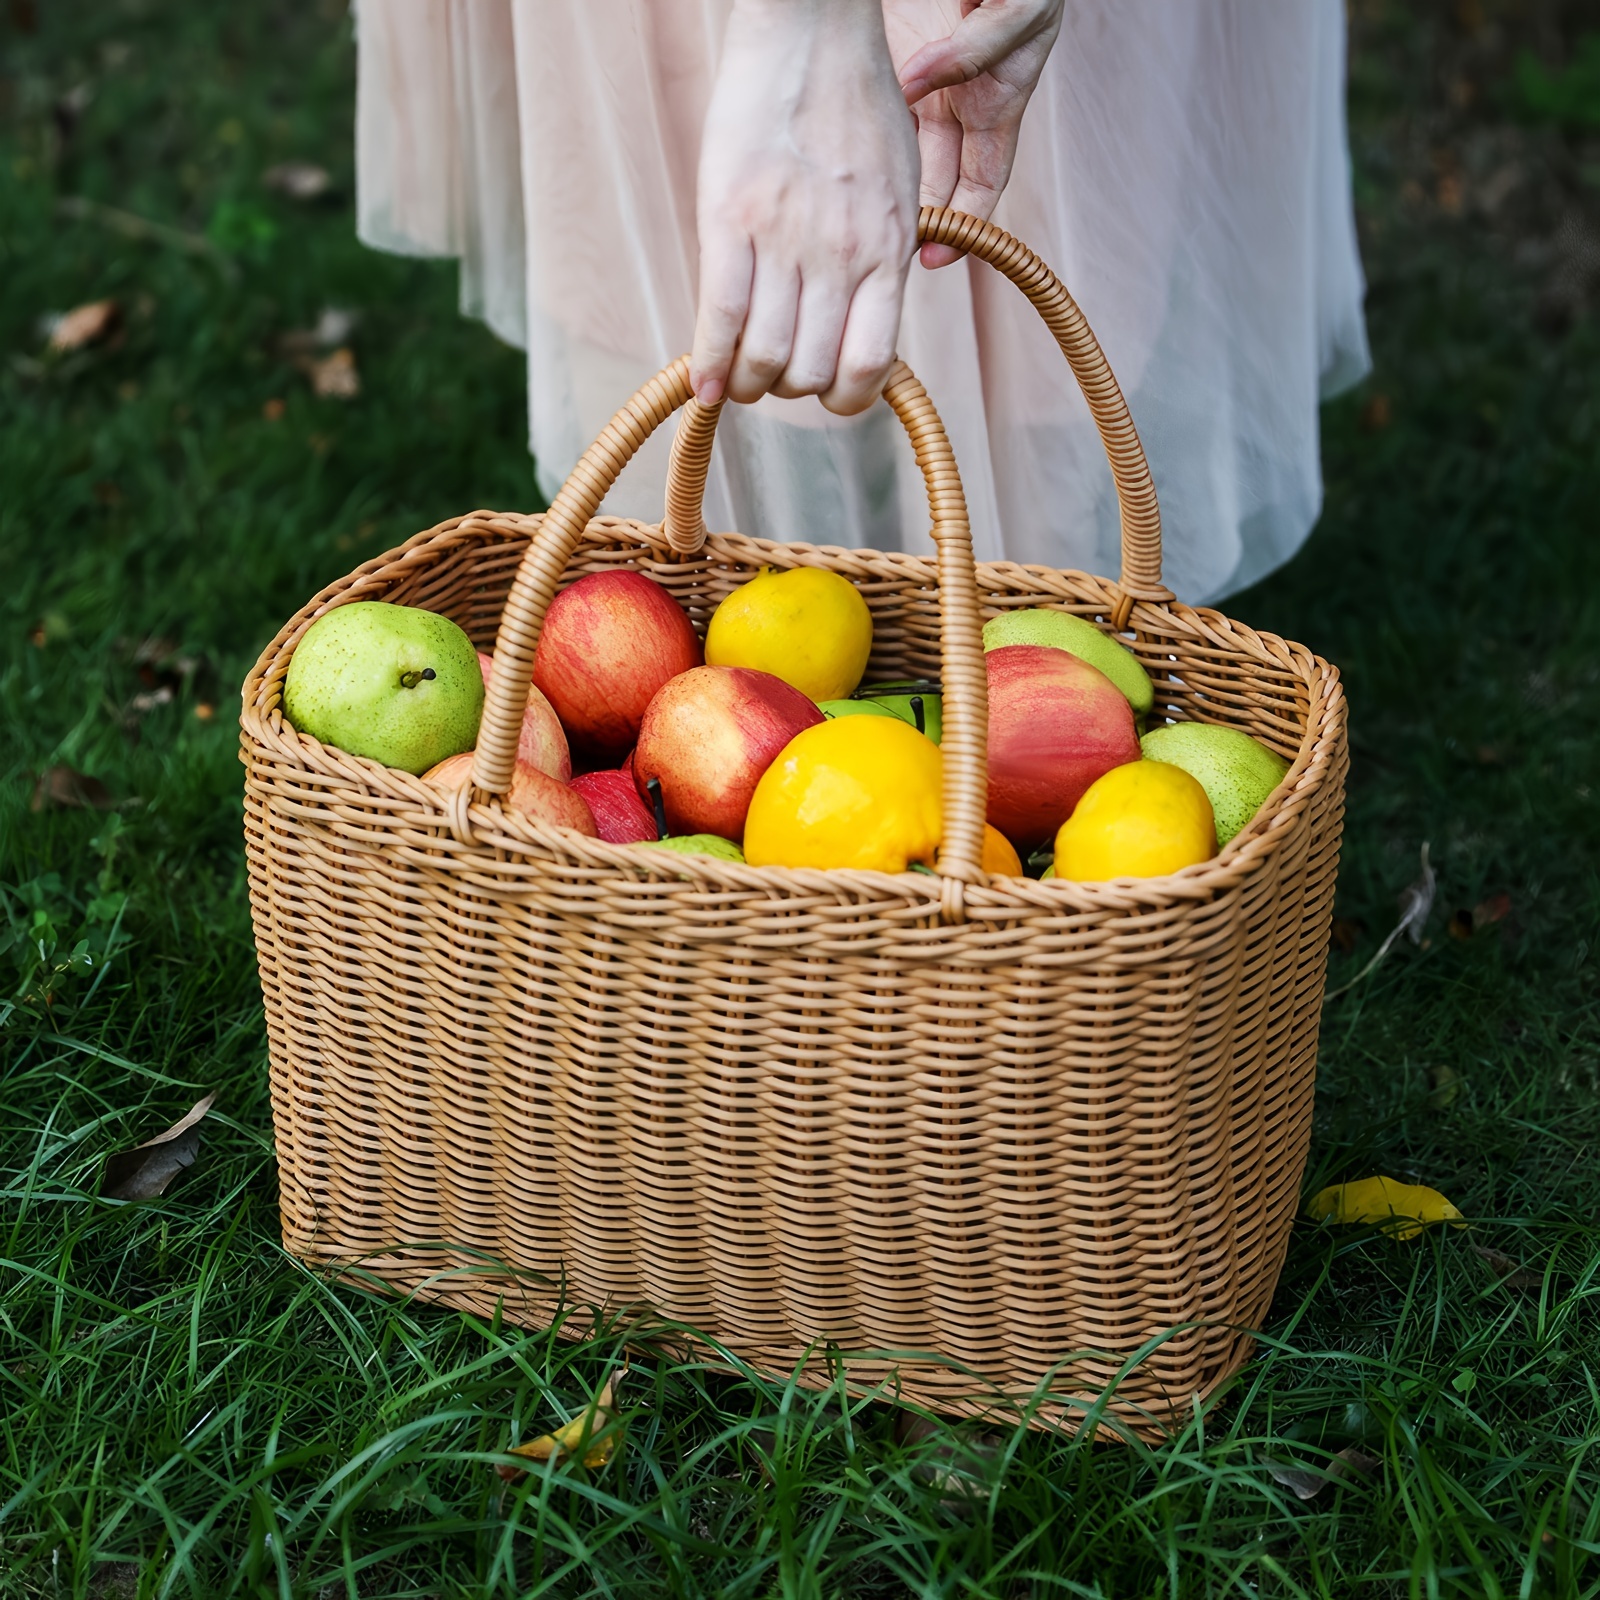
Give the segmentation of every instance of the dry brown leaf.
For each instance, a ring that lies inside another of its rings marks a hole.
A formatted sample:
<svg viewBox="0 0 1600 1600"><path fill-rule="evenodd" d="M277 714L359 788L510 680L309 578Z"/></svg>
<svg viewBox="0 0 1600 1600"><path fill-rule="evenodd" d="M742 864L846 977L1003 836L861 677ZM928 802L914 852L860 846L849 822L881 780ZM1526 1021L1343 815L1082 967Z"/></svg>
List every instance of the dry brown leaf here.
<svg viewBox="0 0 1600 1600"><path fill-rule="evenodd" d="M128 702L124 712L124 721L134 721L157 708L171 703L175 697L173 688L169 685L163 685L156 689L137 693Z"/></svg>
<svg viewBox="0 0 1600 1600"><path fill-rule="evenodd" d="M76 351L107 337L115 331L120 322L120 307L114 299L106 299L78 306L55 320L50 330L48 343L51 350L61 354Z"/></svg>
<svg viewBox="0 0 1600 1600"><path fill-rule="evenodd" d="M582 1463L587 1469L603 1466L613 1453L620 1434L615 1412L614 1387L628 1371L625 1365L608 1379L590 1406L566 1424L551 1433L511 1448L507 1453L535 1461L560 1460L582 1451ZM496 1471L504 1481L515 1482L524 1472L511 1466L498 1466Z"/></svg>
<svg viewBox="0 0 1600 1600"><path fill-rule="evenodd" d="M982 1472L997 1456L1004 1443L998 1435L949 1429L934 1420L903 1410L896 1420L895 1437L904 1448L934 1440L936 1445L911 1467L912 1478L935 1489L946 1507L968 1506L989 1493Z"/></svg>
<svg viewBox="0 0 1600 1600"><path fill-rule="evenodd" d="M1528 1269L1515 1258L1506 1253L1491 1247L1473 1244L1472 1250L1491 1270L1499 1281L1499 1286L1528 1291L1537 1291L1542 1283L1541 1275Z"/></svg>
<svg viewBox="0 0 1600 1600"><path fill-rule="evenodd" d="M1268 1459L1263 1462L1269 1474L1276 1482L1290 1489L1301 1500L1310 1500L1323 1491L1331 1480L1326 1474L1317 1470Z"/></svg>
<svg viewBox="0 0 1600 1600"><path fill-rule="evenodd" d="M1512 911L1512 902L1509 894L1502 892L1486 898L1469 911L1464 908L1459 909L1450 917L1449 930L1451 936L1461 940L1469 939L1472 935L1506 919Z"/></svg>
<svg viewBox="0 0 1600 1600"><path fill-rule="evenodd" d="M277 164L265 171L262 178L265 185L295 200L310 201L322 197L331 188L331 176L325 168L310 162L290 161Z"/></svg>
<svg viewBox="0 0 1600 1600"><path fill-rule="evenodd" d="M1421 847L1419 876L1407 888L1400 897L1400 918L1395 933L1405 932L1414 945L1421 945L1424 928L1431 913L1436 894L1437 878L1430 861L1430 844L1425 841Z"/></svg>
<svg viewBox="0 0 1600 1600"><path fill-rule="evenodd" d="M316 324L311 328L292 329L282 334L277 341L278 354L304 371L308 371L318 352L329 351L348 342L360 322L360 313L353 309L327 305L320 312Z"/></svg>
<svg viewBox="0 0 1600 1600"><path fill-rule="evenodd" d="M1346 954L1353 952L1366 928L1361 920L1335 917L1331 927L1331 939L1336 948Z"/></svg>
<svg viewBox="0 0 1600 1600"><path fill-rule="evenodd" d="M353 351L347 346L342 346L323 359L311 362L307 368L314 393L323 398L353 399L360 395L360 378Z"/></svg>
<svg viewBox="0 0 1600 1600"><path fill-rule="evenodd" d="M91 1600L137 1600L139 1585L139 1568L131 1563L116 1563L99 1567L90 1581L89 1595Z"/></svg>
<svg viewBox="0 0 1600 1600"><path fill-rule="evenodd" d="M183 1118L159 1135L134 1149L111 1155L102 1174L100 1194L105 1198L138 1201L160 1196L176 1175L195 1161L199 1145L199 1124L209 1111L215 1099L214 1093L198 1101Z"/></svg>
<svg viewBox="0 0 1600 1600"><path fill-rule="evenodd" d="M1478 929L1492 925L1505 919L1512 911L1512 901L1509 893L1501 892L1487 898L1474 907L1471 916L1474 929Z"/></svg>
<svg viewBox="0 0 1600 1600"><path fill-rule="evenodd" d="M1328 993L1326 999L1331 1000L1343 995L1363 980L1383 962L1392 947L1402 934L1408 936L1413 944L1426 948L1423 938L1423 931L1432 911L1437 887L1437 878L1430 861L1430 843L1425 841L1420 851L1420 874L1400 896L1400 919L1368 963L1351 979L1341 987Z"/></svg>
<svg viewBox="0 0 1600 1600"><path fill-rule="evenodd" d="M101 780L59 763L48 768L38 777L29 807L35 814L48 808L109 810L116 804Z"/></svg>
<svg viewBox="0 0 1600 1600"><path fill-rule="evenodd" d="M1325 1467L1299 1466L1267 1459L1264 1464L1274 1480L1289 1488L1302 1500L1308 1501L1323 1493L1331 1484L1357 1476L1368 1479L1376 1473L1380 1462L1354 1446L1341 1449Z"/></svg>

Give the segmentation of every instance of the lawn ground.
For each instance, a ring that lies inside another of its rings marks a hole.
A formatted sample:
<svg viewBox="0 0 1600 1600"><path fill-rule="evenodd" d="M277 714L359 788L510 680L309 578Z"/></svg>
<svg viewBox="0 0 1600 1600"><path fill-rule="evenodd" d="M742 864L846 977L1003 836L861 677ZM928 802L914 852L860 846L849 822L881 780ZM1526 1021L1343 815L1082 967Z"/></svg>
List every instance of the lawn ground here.
<svg viewBox="0 0 1600 1600"><path fill-rule="evenodd" d="M1573 1596L1600 1593L1600 1036L1596 984L1600 891L1600 45L1557 0L1354 5L1353 136L1377 372L1325 412L1327 514L1302 556L1228 609L1339 662L1352 698L1355 758L1331 974L1342 985L1371 960L1427 841L1440 883L1428 926L1326 1011L1309 1188L1379 1171L1445 1192L1472 1224L1408 1241L1299 1223L1259 1356L1219 1407L1160 1448L1037 1435L897 1437L894 1414L663 1364L629 1378L626 1442L606 1468L499 1481L493 1453L575 1412L616 1359L605 1337L574 1346L422 1307L380 1303L308 1275L280 1252L261 1020L244 890L234 688L275 626L321 583L438 519L475 505L532 506L519 357L455 315L453 267L371 255L351 238L350 31L339 5L219 8L162 0L48 7L12 0L0 68L0 835L0 1597L19 1596L1263 1596ZM145 1140L214 1089L198 1161L157 1201L121 1206L95 1198L106 1155ZM359 397L317 398L286 335L350 307ZM40 318L109 295L125 312L116 337L63 357L47 353ZM302 203L264 187L263 170L294 158L330 168L331 193ZM1323 1465L1348 1448L1371 1465L1302 1501L1282 1464ZM939 1476L953 1452L975 1490L953 1499Z"/></svg>

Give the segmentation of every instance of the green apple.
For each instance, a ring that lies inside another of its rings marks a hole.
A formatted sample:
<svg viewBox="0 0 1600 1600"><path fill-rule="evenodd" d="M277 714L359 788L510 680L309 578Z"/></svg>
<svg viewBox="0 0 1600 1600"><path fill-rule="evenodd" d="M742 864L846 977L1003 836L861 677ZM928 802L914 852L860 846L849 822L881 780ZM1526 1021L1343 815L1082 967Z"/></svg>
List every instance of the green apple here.
<svg viewBox="0 0 1600 1600"><path fill-rule="evenodd" d="M284 684L283 711L294 728L334 747L417 775L475 746L484 699L484 683L474 646L462 629L449 618L427 610L381 602L353 602L330 611L313 623L297 644Z"/></svg>
<svg viewBox="0 0 1600 1600"><path fill-rule="evenodd" d="M1183 722L1154 728L1141 738L1143 757L1181 767L1200 783L1212 805L1219 850L1247 825L1290 768L1288 761L1239 730L1210 724Z"/></svg>
<svg viewBox="0 0 1600 1600"><path fill-rule="evenodd" d="M942 696L936 686L926 687L919 684L884 684L861 689L851 699L822 702L820 708L828 719L846 715L893 716L924 733L936 744L940 743L942 732ZM913 698L921 700L921 719L912 703Z"/></svg>
<svg viewBox="0 0 1600 1600"><path fill-rule="evenodd" d="M891 713L924 733L936 744L942 743L942 695L936 691L908 691L904 693L875 693L872 698L875 703L888 709ZM920 724L911 702L914 697L922 701L922 720Z"/></svg>
<svg viewBox="0 0 1600 1600"><path fill-rule="evenodd" d="M745 858L739 846L723 837L707 833L679 835L651 841L641 841L636 848L663 849L691 855L703 855L729 861L744 862Z"/></svg>
<svg viewBox="0 0 1600 1600"><path fill-rule="evenodd" d="M899 719L899 714L880 702L873 700L835 699L818 702L818 706L826 719L831 720L845 716L866 715Z"/></svg>
<svg viewBox="0 0 1600 1600"><path fill-rule="evenodd" d="M1137 718L1146 716L1153 706L1153 684L1139 661L1127 648L1085 620L1069 613L1040 608L1007 612L983 625L983 644L986 652L1005 646L1022 644L1050 646L1068 651L1102 672L1127 698Z"/></svg>

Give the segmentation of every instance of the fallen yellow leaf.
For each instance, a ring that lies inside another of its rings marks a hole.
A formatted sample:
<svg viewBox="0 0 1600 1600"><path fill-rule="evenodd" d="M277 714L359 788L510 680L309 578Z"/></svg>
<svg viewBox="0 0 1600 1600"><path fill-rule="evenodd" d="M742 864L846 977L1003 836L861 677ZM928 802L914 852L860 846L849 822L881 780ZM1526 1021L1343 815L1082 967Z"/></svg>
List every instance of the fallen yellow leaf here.
<svg viewBox="0 0 1600 1600"><path fill-rule="evenodd" d="M608 1379L590 1406L584 1412L553 1432L512 1448L510 1454L541 1462L583 1450L582 1460L585 1467L593 1468L603 1465L613 1453L620 1431L615 1426L613 1384L627 1373L624 1367Z"/></svg>
<svg viewBox="0 0 1600 1600"><path fill-rule="evenodd" d="M1377 1176L1323 1189L1308 1202L1307 1214L1315 1220L1329 1219L1338 1224L1377 1224L1401 1239L1411 1239L1422 1233L1427 1226L1444 1222L1464 1226L1462 1214L1444 1195L1427 1186L1403 1184L1389 1177Z"/></svg>

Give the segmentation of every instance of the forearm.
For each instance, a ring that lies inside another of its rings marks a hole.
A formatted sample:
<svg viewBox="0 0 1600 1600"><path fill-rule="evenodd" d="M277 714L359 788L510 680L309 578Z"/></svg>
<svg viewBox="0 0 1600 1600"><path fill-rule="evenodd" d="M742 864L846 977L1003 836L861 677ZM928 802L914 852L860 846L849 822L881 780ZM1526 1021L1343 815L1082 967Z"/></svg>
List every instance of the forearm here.
<svg viewBox="0 0 1600 1600"><path fill-rule="evenodd" d="M892 357L905 271L915 239L917 175L915 133L896 77L884 29L880 0L735 0L705 126L699 184L701 288L693 366L696 389L702 400L816 393L835 409L851 412L869 403Z"/></svg>

